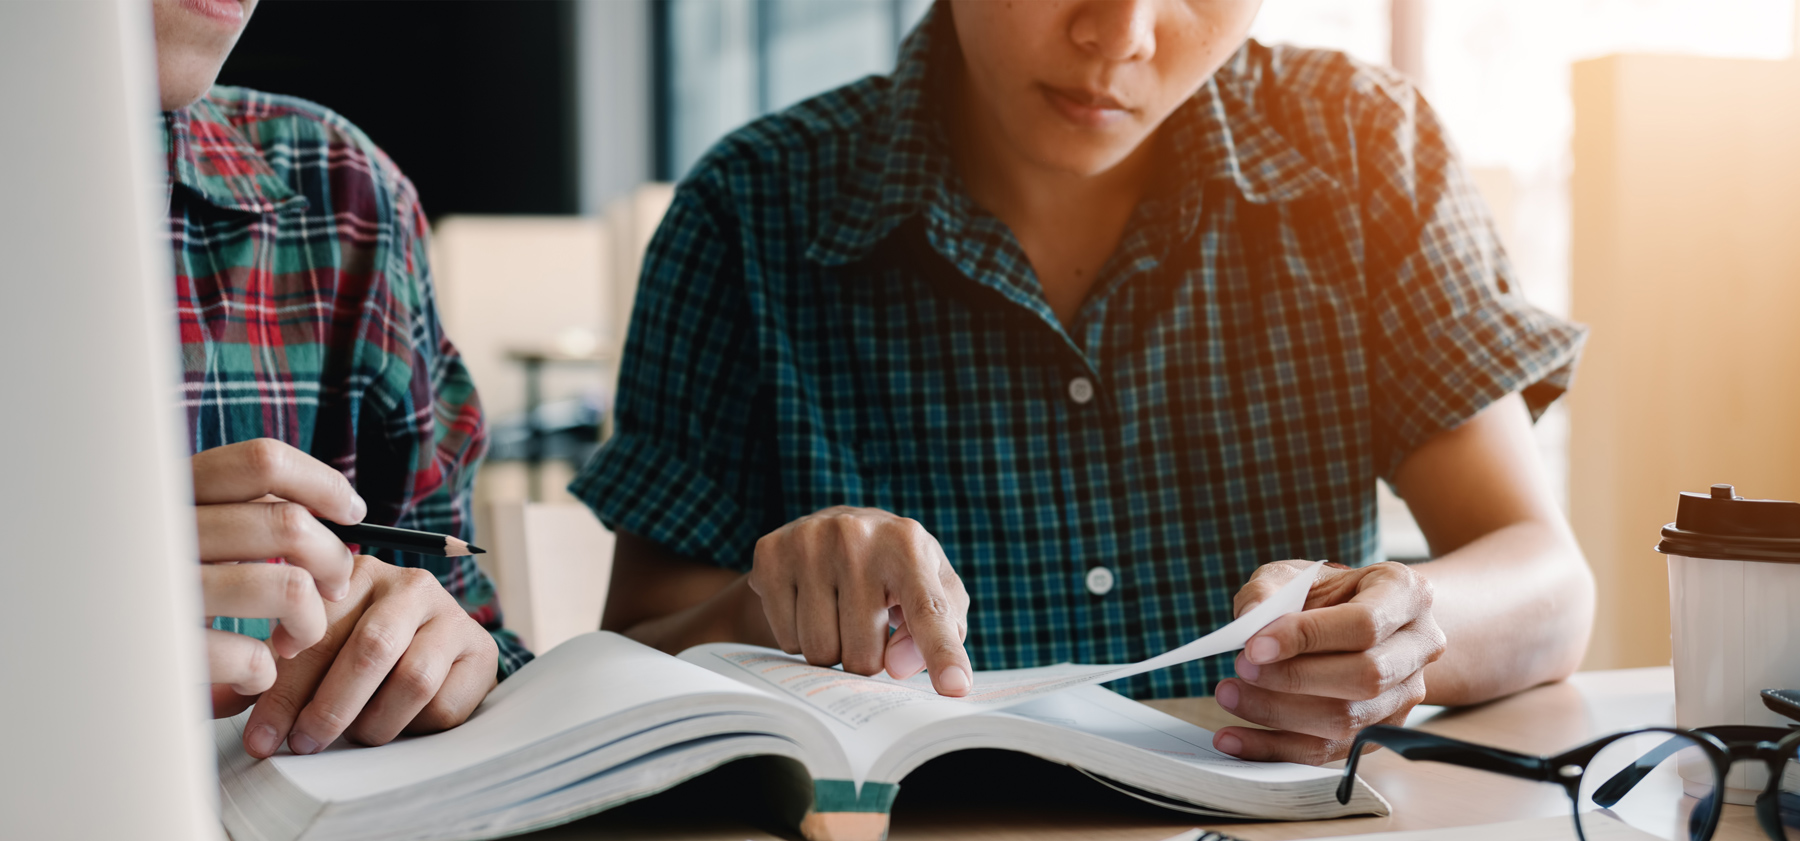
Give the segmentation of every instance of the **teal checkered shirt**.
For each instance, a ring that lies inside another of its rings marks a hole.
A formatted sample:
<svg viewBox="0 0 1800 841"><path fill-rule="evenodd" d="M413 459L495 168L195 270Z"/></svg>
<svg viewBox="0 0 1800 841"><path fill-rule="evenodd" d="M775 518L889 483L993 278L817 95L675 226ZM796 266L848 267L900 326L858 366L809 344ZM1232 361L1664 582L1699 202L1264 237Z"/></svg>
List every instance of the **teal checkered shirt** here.
<svg viewBox="0 0 1800 841"><path fill-rule="evenodd" d="M893 76L867 78L746 126L721 141L682 182L644 263L622 368L615 434L571 486L610 525L723 567L747 571L759 535L830 505L873 506L918 520L938 539L971 595L967 646L977 669L1133 661L1182 644L1231 619L1233 596L1260 564L1294 557L1364 564L1380 560L1375 485L1419 445L1514 391L1538 414L1567 387L1584 333L1523 301L1489 216L1431 110L1399 76L1334 53L1248 43L1158 130L1174 161L1139 208L1070 329L1058 322L1012 232L969 198L951 161L937 111L940 70L961 58L936 12L907 39ZM1231 671L1227 657L1132 677L1117 688L1135 697L1203 695ZM1114 586L1089 588L1085 579L1096 566L1111 572Z"/></svg>

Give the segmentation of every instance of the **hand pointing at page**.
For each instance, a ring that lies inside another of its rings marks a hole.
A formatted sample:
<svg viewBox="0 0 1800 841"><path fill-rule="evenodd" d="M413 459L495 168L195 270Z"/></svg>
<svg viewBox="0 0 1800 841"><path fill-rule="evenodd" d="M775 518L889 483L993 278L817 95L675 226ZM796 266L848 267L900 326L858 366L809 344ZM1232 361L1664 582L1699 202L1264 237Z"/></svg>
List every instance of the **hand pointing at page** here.
<svg viewBox="0 0 1800 841"><path fill-rule="evenodd" d="M801 654L814 665L842 664L847 671L868 676L884 669L897 678L907 678L926 668L938 693L955 697L969 693L973 675L964 646L969 596L936 539L915 521L880 510L838 506L802 517L767 535L757 543L748 584L758 596L777 643L784 651Z"/></svg>

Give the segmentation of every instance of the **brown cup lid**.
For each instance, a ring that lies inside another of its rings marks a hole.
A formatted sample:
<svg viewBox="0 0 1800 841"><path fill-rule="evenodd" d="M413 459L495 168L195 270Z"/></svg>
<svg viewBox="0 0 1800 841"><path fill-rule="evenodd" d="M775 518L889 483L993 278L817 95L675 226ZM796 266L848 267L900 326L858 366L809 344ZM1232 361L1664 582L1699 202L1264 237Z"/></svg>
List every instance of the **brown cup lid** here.
<svg viewBox="0 0 1800 841"><path fill-rule="evenodd" d="M1747 499L1737 496L1731 484L1714 484L1708 494L1681 492L1678 504L1677 520L1662 529L1662 540L1655 549L1665 554L1706 558L1754 561L1800 563L1800 503L1777 500Z"/></svg>

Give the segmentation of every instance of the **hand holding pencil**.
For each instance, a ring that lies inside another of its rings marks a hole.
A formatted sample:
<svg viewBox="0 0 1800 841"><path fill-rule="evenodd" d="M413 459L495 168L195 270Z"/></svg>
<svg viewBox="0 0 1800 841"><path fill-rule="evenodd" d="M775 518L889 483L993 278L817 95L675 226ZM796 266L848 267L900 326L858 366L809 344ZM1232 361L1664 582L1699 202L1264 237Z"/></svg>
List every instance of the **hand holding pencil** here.
<svg viewBox="0 0 1800 841"><path fill-rule="evenodd" d="M482 551L455 537L361 523L368 508L341 473L289 445L261 438L204 451L192 458L204 604L207 617L269 618L280 622L267 642L208 628L208 654L215 716L234 715L254 703L256 708L244 729L244 746L252 756L267 757L285 743L297 754L317 752L342 735L365 744L381 744L403 732L431 732L456 725L466 718L496 681L497 647L488 630L471 618L429 570L394 566L369 556L353 556L346 543L438 555L464 555ZM259 563L279 556L286 564Z"/></svg>
<svg viewBox="0 0 1800 841"><path fill-rule="evenodd" d="M191 462L205 615L275 619L278 623L267 643L238 634L208 629L207 642L215 715L231 715L247 706L275 681L277 657L288 660L319 641L326 629L325 601L338 602L349 592L349 578L355 562L346 543L443 556L475 554L484 551L455 537L392 527L360 524L368 508L341 473L288 445L272 439L256 439L196 453ZM285 559L287 564L243 563L276 557Z"/></svg>
<svg viewBox="0 0 1800 841"><path fill-rule="evenodd" d="M191 459L203 602L208 624L214 615L278 620L267 643L242 635L211 629L206 631L209 669L215 715L231 715L252 703L276 679L276 657L288 660L319 641L327 630L324 603L346 597L354 562L350 549L312 514L358 522L368 508L341 473L292 447L271 439L259 439L202 451ZM243 563L281 557L287 564ZM260 501L272 495L283 501Z"/></svg>

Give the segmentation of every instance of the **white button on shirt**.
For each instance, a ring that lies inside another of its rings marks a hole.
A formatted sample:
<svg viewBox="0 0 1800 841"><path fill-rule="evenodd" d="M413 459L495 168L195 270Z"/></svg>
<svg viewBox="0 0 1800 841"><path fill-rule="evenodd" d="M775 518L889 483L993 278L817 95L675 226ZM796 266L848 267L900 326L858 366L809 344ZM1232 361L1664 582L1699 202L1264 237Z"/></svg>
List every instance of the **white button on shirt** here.
<svg viewBox="0 0 1800 841"><path fill-rule="evenodd" d="M1110 592L1115 583L1115 576L1109 568L1102 566L1097 566L1089 569L1086 575L1086 587L1094 596L1103 596Z"/></svg>
<svg viewBox="0 0 1800 841"><path fill-rule="evenodd" d="M1084 405L1090 402L1095 396L1095 388L1093 382L1085 376L1077 376L1068 383L1068 394L1075 403Z"/></svg>

